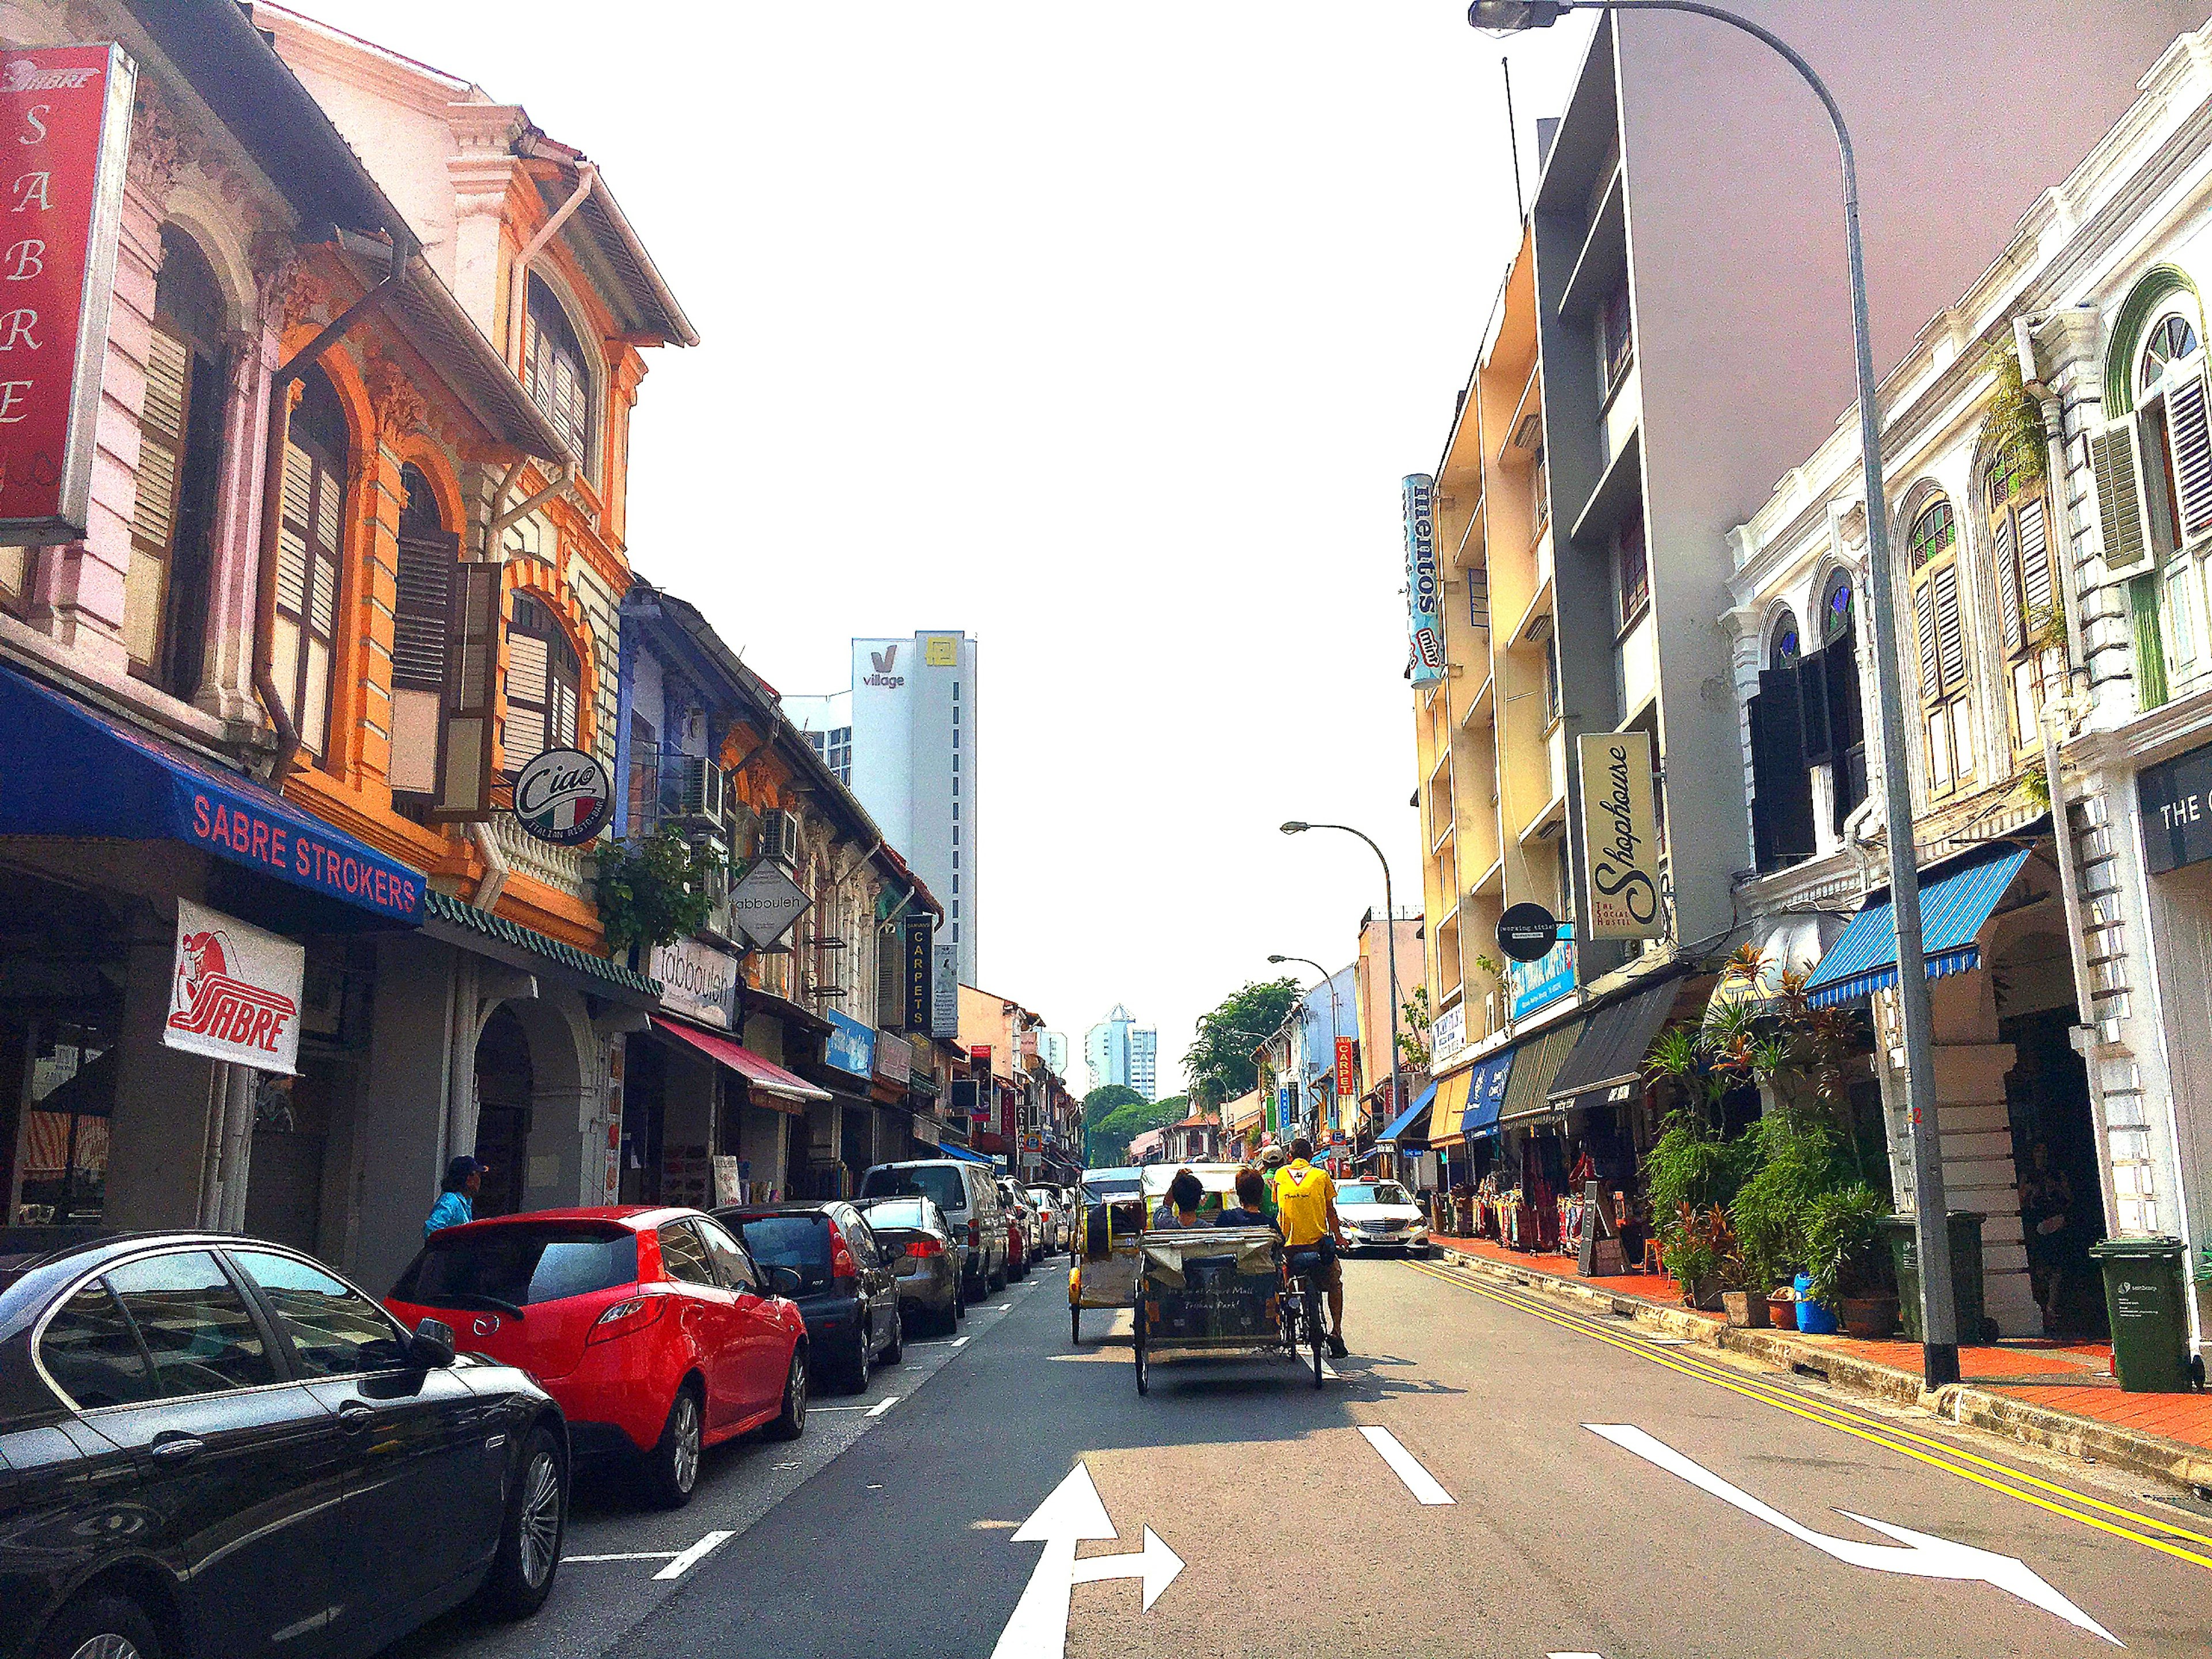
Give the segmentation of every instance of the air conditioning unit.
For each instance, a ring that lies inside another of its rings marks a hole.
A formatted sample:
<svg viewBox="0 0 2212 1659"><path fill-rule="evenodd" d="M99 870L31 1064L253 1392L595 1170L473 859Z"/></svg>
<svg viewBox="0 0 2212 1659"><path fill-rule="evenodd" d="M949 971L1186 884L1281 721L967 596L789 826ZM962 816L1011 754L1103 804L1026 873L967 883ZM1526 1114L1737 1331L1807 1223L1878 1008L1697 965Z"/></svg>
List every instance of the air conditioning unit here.
<svg viewBox="0 0 2212 1659"><path fill-rule="evenodd" d="M702 757L679 756L673 760L678 773L677 786L678 813L683 817L719 827L724 814L725 776L721 768L714 761Z"/></svg>
<svg viewBox="0 0 2212 1659"><path fill-rule="evenodd" d="M799 856L797 817L793 813L781 809L769 809L760 814L757 851L759 858L773 860L788 866L796 864Z"/></svg>

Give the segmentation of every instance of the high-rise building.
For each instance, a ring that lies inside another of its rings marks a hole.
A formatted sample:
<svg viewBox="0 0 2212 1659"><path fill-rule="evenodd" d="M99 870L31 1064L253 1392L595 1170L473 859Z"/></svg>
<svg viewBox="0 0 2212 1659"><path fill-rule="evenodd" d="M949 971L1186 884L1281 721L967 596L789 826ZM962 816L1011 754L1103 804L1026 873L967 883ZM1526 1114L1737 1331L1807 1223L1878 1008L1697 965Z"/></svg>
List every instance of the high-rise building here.
<svg viewBox="0 0 2212 1659"><path fill-rule="evenodd" d="M1042 1030L1036 1033L1038 1055L1048 1070L1062 1079L1066 1079L1070 1054L1068 1039L1065 1034L1054 1030Z"/></svg>
<svg viewBox="0 0 2212 1659"><path fill-rule="evenodd" d="M853 639L850 689L826 695L786 696L783 708L836 775L853 790L894 847L945 904L945 933L957 953L960 981L976 982L977 845L976 641L960 632L931 631L901 639Z"/></svg>
<svg viewBox="0 0 2212 1659"><path fill-rule="evenodd" d="M1157 1032L1152 1027L1139 1026L1126 1006L1117 1004L1103 1021L1088 1030L1085 1038L1085 1057L1091 1090L1116 1084L1133 1089L1149 1101L1157 1100Z"/></svg>

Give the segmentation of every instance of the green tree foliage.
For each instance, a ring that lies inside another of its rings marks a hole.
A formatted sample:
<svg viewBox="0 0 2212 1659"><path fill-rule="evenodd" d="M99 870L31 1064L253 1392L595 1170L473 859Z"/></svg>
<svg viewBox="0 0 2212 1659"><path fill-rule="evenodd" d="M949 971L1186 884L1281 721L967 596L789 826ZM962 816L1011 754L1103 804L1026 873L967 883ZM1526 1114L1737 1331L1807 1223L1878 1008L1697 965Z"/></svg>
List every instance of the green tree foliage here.
<svg viewBox="0 0 2212 1659"><path fill-rule="evenodd" d="M1246 983L1196 1023L1196 1037L1182 1060L1192 1097L1211 1105L1219 1105L1251 1091L1258 1085L1254 1050L1279 1027L1301 996L1299 984L1287 976L1271 981Z"/></svg>
<svg viewBox="0 0 2212 1659"><path fill-rule="evenodd" d="M1113 1167L1127 1162L1129 1143L1138 1135L1182 1120L1188 1115L1190 1101L1187 1094L1171 1097L1156 1103L1147 1102L1133 1090L1120 1089L1120 1085L1106 1085L1127 1097L1087 1130L1088 1164L1092 1167ZM1086 1119L1090 1100L1106 1090L1101 1090L1086 1097Z"/></svg>
<svg viewBox="0 0 2212 1659"><path fill-rule="evenodd" d="M690 933L704 924L709 910L708 880L714 864L705 848L689 844L672 825L665 825L649 838L608 844L596 850L595 900L608 945L617 951L635 945L647 951Z"/></svg>
<svg viewBox="0 0 2212 1659"><path fill-rule="evenodd" d="M1092 1090L1084 1097L1084 1121L1086 1130L1095 1128L1112 1112L1126 1104L1143 1103L1143 1097L1139 1091L1124 1085L1109 1084Z"/></svg>

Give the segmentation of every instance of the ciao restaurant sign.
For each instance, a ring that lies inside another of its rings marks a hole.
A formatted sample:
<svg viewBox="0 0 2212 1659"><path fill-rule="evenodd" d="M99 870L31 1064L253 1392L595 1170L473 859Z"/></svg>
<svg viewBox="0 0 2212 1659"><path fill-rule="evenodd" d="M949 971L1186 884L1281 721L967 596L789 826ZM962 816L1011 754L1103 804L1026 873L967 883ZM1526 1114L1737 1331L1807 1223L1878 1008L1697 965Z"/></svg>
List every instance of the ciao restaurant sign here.
<svg viewBox="0 0 2212 1659"><path fill-rule="evenodd" d="M1598 939L1658 938L1663 933L1657 868L1658 855L1650 734L1640 731L1583 734L1579 739L1589 938Z"/></svg>
<svg viewBox="0 0 2212 1659"><path fill-rule="evenodd" d="M135 84L136 68L118 46L98 44L23 50L0 58L0 544L41 546L73 541L86 534L95 435Z"/></svg>
<svg viewBox="0 0 2212 1659"><path fill-rule="evenodd" d="M172 993L161 1038L168 1047L272 1073L295 1073L305 946L180 898Z"/></svg>
<svg viewBox="0 0 2212 1659"><path fill-rule="evenodd" d="M544 750L526 764L514 780L512 806L523 829L537 839L562 847L583 845L594 839L611 820L613 810L612 787L606 769L592 757L575 749L560 748Z"/></svg>

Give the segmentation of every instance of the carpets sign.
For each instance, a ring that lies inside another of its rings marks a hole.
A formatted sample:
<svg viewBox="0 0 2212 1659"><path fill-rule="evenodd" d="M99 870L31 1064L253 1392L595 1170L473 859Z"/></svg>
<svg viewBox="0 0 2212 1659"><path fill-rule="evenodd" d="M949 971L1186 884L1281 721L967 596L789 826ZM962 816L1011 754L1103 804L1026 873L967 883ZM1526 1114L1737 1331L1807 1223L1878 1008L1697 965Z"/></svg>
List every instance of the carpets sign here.
<svg viewBox="0 0 2212 1659"><path fill-rule="evenodd" d="M1652 782L1651 740L1647 732L1625 732L1583 734L1579 739L1588 938L1604 939L1657 938L1664 932L1658 878L1658 842Z"/></svg>
<svg viewBox="0 0 2212 1659"><path fill-rule="evenodd" d="M161 1036L166 1046L266 1072L295 1074L305 946L180 898L170 1003Z"/></svg>

